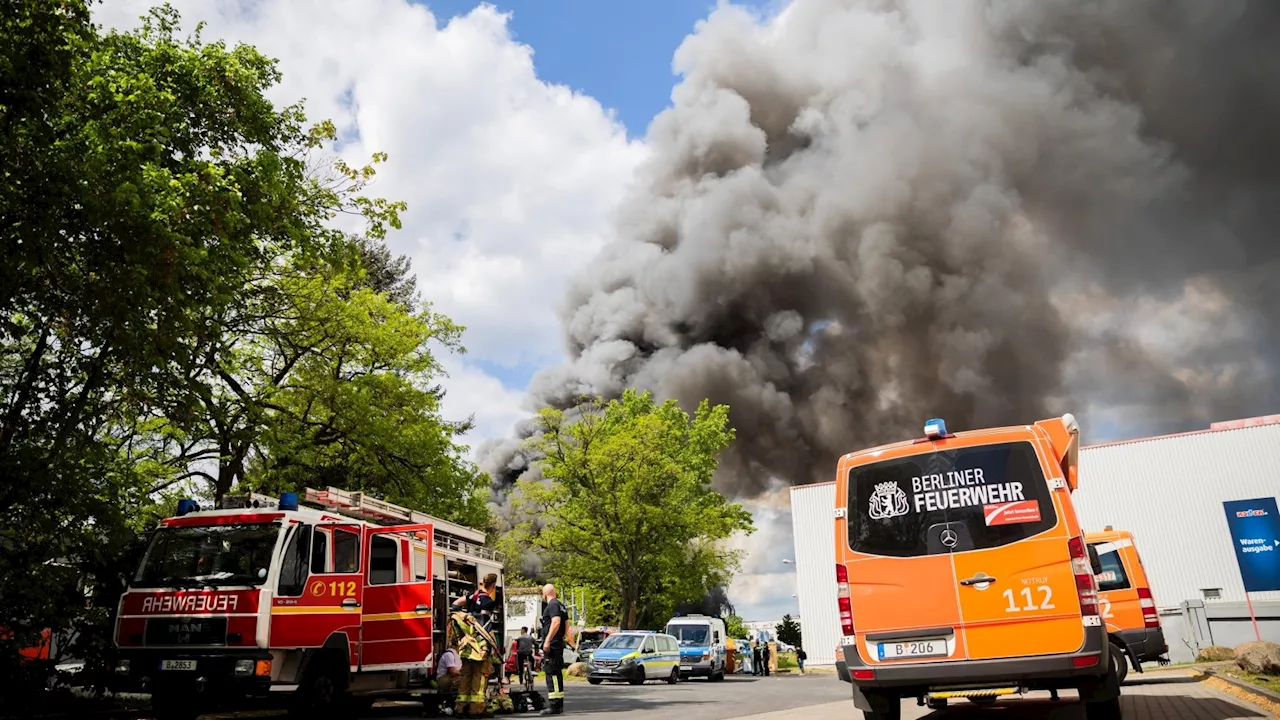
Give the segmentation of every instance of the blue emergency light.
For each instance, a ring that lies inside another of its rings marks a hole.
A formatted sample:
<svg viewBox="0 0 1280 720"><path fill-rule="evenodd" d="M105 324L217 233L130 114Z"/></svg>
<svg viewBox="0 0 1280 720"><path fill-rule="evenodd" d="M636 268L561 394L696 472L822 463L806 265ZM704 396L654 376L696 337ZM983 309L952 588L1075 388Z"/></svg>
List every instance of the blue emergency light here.
<svg viewBox="0 0 1280 720"><path fill-rule="evenodd" d="M926 421L924 428L925 436L931 439L937 439L947 435L945 423L943 419L939 418L935 418Z"/></svg>
<svg viewBox="0 0 1280 720"><path fill-rule="evenodd" d="M199 505L195 500L188 498L183 498L178 501L177 508L177 515L182 516L192 512L199 511Z"/></svg>
<svg viewBox="0 0 1280 720"><path fill-rule="evenodd" d="M285 492L280 495L278 507L281 511L295 511L299 509L299 501L297 493L293 492Z"/></svg>

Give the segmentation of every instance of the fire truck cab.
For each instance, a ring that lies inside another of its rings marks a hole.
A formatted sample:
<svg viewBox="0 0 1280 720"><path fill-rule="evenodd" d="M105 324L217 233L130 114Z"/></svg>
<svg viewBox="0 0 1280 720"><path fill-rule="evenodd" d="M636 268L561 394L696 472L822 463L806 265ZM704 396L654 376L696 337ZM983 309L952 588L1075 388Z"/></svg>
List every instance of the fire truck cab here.
<svg viewBox="0 0 1280 720"><path fill-rule="evenodd" d="M501 603L501 555L484 545L484 533L356 493L330 488L323 490L306 489L301 504L296 493L285 493L278 499L255 494L227 499L221 509L205 510L192 500L180 501L177 515L162 521L119 604L115 637L118 654L113 676L113 689L151 692L154 711L159 718L187 718L228 701L286 694L295 714L318 714L366 707L379 697L429 690L436 653L444 647L447 610L453 599L474 590L478 579L491 572L498 573Z"/></svg>

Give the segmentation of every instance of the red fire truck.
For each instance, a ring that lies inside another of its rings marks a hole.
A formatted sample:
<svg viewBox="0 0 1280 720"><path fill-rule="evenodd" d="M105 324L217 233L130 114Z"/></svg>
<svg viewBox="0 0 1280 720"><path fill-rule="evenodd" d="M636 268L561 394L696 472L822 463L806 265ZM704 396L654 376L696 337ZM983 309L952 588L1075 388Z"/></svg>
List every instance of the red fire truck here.
<svg viewBox="0 0 1280 720"><path fill-rule="evenodd" d="M476 581L492 571L502 577L501 555L484 545L483 533L361 494L330 488L283 494L278 500L257 494L227 499L221 509L205 510L192 500L180 501L177 516L163 520L119 605L115 639L119 657L114 669L114 689L150 692L158 718L188 718L228 700L287 694L292 712L310 715L357 712L380 697L420 693L429 688L434 652L443 647L448 604L476 588ZM501 617L496 617L496 635L502 638Z"/></svg>

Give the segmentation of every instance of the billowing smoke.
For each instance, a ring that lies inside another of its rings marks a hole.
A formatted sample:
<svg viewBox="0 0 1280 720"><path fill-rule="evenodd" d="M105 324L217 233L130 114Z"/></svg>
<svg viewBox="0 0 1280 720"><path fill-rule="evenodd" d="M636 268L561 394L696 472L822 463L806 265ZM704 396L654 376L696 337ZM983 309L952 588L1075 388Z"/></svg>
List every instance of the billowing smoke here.
<svg viewBox="0 0 1280 720"><path fill-rule="evenodd" d="M536 375L530 390L534 406L571 407L581 395L613 396L632 385L692 406L703 397L729 405L739 439L723 460L717 485L737 497L751 497L775 482L829 480L840 453L918 434L924 418L942 415L953 429L1030 421L1069 410L1081 416L1087 434L1094 425L1125 433L1195 428L1215 419L1275 411L1278 398L1274 361L1280 354L1280 241L1280 52L1280 3L1265 0L798 0L770 21L722 4L677 50L674 65L684 78L647 134L652 155L618 214L612 243L571 284L563 312L570 361ZM482 447L482 465L504 488L529 466L516 441Z"/></svg>

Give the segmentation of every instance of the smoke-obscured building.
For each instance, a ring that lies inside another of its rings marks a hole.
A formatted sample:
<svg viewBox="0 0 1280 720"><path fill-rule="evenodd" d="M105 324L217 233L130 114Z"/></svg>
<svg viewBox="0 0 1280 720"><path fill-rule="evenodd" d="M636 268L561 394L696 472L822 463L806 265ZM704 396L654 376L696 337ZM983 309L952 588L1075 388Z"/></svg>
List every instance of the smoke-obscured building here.
<svg viewBox="0 0 1280 720"><path fill-rule="evenodd" d="M1280 415L1214 424L1206 430L1083 447L1080 456L1080 485L1071 497L1086 531L1102 530L1107 526L1132 531L1165 626L1171 657L1180 661L1194 657L1197 631L1182 619L1184 602L1226 607L1244 604L1245 594L1223 508L1223 501L1280 496ZM813 664L833 663L840 632L834 580L833 514L835 483L792 487L791 496L800 613L809 620L805 628L806 649ZM1273 611L1280 593L1252 593L1253 605ZM1248 616L1231 620L1241 626L1231 635L1238 638L1249 623ZM1280 631L1280 622L1266 621L1263 636Z"/></svg>

